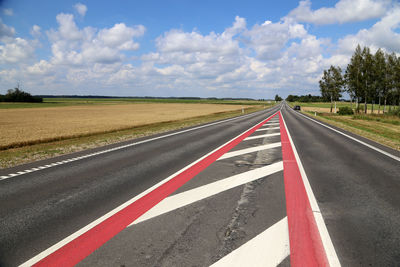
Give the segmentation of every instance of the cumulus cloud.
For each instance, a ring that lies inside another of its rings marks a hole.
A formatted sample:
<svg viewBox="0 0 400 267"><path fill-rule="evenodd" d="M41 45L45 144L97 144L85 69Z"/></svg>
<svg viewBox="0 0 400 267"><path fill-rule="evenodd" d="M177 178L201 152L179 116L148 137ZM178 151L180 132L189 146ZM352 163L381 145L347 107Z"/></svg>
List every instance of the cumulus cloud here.
<svg viewBox="0 0 400 267"><path fill-rule="evenodd" d="M386 13L390 5L390 1L386 0L341 0L336 3L334 7L325 7L315 10L311 9L311 0L303 0L305 1L300 1L299 6L290 12L288 16L295 19L300 22L306 22L318 24L324 24L343 23L367 20L367 19L378 18Z"/></svg>
<svg viewBox="0 0 400 267"><path fill-rule="evenodd" d="M242 18L236 17L233 25L221 33L212 32L205 35L195 31L189 32L174 29L167 32L156 39L157 53L151 53L142 57L143 60L160 64L167 64L173 66L167 66L165 70L157 68L157 72L163 75L172 75L174 71L186 75L187 78L191 77L203 80L212 80L226 72L231 71L240 66L243 55L243 49L240 48L239 41L233 37L245 30L246 21Z"/></svg>
<svg viewBox="0 0 400 267"><path fill-rule="evenodd" d="M382 48L388 51L392 51L400 53L400 34L397 32L400 28L400 6L398 6L391 10L380 20L376 23L369 29L364 29L360 30L357 34L352 35L348 35L338 41L338 50L343 53L352 53L357 45L358 44L365 46L370 46L373 50L377 50L378 48Z"/></svg>
<svg viewBox="0 0 400 267"><path fill-rule="evenodd" d="M0 72L0 82L12 86L16 80L22 80L26 86L39 90L43 88L52 88L52 92L38 91L34 93L56 93L59 89L61 94L89 94L175 96L226 96L263 98L272 97L277 93L281 95L291 94L318 93L318 81L321 77L322 71L332 65L345 66L358 43L372 47L382 47L388 51L400 52L400 7L395 5L384 12L373 26L335 40L320 38L308 30L314 26L301 23L303 11L310 12L307 22L318 23L333 23L359 20L366 7L386 7L386 2L364 0L352 17L344 13L341 21L329 15L323 20L325 9L336 14L345 7L352 8L349 1L342 0L333 7L311 11L311 3L305 0L290 14L277 21L267 20L263 23L247 25L246 19L238 16L233 19L231 25L220 32L185 31L181 29L171 29L163 33L154 40L155 50L147 52L133 59L131 52L140 48L137 39L145 34L146 28L141 25L132 26L121 22L106 28L80 27L75 21L74 15L62 13L56 16L58 27L46 31L36 25L32 26L31 34L36 40L27 40L16 37L15 29L0 22L0 64L11 64ZM41 35L45 31L51 46L51 54L49 60L41 59L34 61L35 43ZM371 12L364 17L371 18ZM86 92L78 88L87 88Z"/></svg>
<svg viewBox="0 0 400 267"><path fill-rule="evenodd" d="M282 56L281 51L285 46L287 42L291 39L297 38L301 38L306 37L307 33L303 25L293 22L288 19L274 23L270 21L265 21L262 25L257 24L252 27L253 28L244 34L249 38L248 45L256 51L258 58L265 60L271 60L280 58Z"/></svg>
<svg viewBox="0 0 400 267"><path fill-rule="evenodd" d="M91 27L86 27L81 29L76 25L73 14L66 14L60 13L56 18L59 25L58 29L48 31L49 38L52 44L51 47L53 56L51 61L55 64L67 64L77 65L97 63L102 63L109 64L118 62L124 59L124 55L121 51L132 50L137 50L140 45L132 39L143 35L145 31L145 27L140 25L129 27L122 23L115 24L113 27L99 30Z"/></svg>
<svg viewBox="0 0 400 267"><path fill-rule="evenodd" d="M145 27L141 25L136 26L132 27L128 27L123 23L118 23L120 24L115 24L112 28L108 29L102 29L98 34L98 40L108 47L112 47L116 48L120 50L136 50L139 48L139 44L134 42L133 39L135 37L139 37L143 35L145 31Z"/></svg>
<svg viewBox="0 0 400 267"><path fill-rule="evenodd" d="M0 18L0 64L4 64L25 63L25 61L32 59L34 55L35 47L38 43L34 41L29 41L19 37L15 38L15 29L3 23Z"/></svg>
<svg viewBox="0 0 400 267"><path fill-rule="evenodd" d="M87 6L81 3L78 3L74 5L74 7L76 11L80 16L84 17L87 11Z"/></svg>
<svg viewBox="0 0 400 267"><path fill-rule="evenodd" d="M35 49L27 40L20 38L16 38L9 41L4 45L0 45L0 64L11 63L16 63L24 61L32 58L34 54Z"/></svg>
<svg viewBox="0 0 400 267"><path fill-rule="evenodd" d="M7 25L2 22L1 17L0 20L0 41L2 41L7 38L13 37L15 34L15 30L14 28Z"/></svg>
<svg viewBox="0 0 400 267"><path fill-rule="evenodd" d="M39 38L41 35L41 28L37 25L33 25L30 31L30 34L35 38Z"/></svg>

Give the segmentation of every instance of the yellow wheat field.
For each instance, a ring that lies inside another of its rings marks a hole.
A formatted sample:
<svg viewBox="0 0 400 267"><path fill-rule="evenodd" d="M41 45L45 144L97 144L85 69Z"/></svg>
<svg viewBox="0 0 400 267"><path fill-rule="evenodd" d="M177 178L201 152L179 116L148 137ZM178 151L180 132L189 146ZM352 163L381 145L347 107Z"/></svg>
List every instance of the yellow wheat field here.
<svg viewBox="0 0 400 267"><path fill-rule="evenodd" d="M78 106L42 108L10 109L0 109L0 147L5 147L15 144L22 144L37 143L41 141L56 140L70 137L88 135L94 133L100 133L154 123L178 120L221 112L231 111L241 109L241 106L233 105L198 104L145 103L145 104L98 105L92 106Z"/></svg>

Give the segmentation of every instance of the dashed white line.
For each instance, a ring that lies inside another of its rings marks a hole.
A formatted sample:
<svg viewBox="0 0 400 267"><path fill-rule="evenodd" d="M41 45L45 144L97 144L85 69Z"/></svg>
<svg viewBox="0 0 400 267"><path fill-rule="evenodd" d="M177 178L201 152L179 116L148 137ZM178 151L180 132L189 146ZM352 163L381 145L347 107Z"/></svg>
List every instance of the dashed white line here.
<svg viewBox="0 0 400 267"><path fill-rule="evenodd" d="M276 133L266 134L261 135L251 136L244 139L244 141L256 139L268 137L276 136L280 135L280 132Z"/></svg>
<svg viewBox="0 0 400 267"><path fill-rule="evenodd" d="M248 148L230 152L228 152L221 156L218 160L226 159L229 158L241 155L259 151L273 148L280 147L281 145L280 141L275 143L262 145L260 146Z"/></svg>
<svg viewBox="0 0 400 267"><path fill-rule="evenodd" d="M290 246L287 216L243 245L238 248L215 263L210 266L215 267L226 267L259 266L268 266L274 267L279 265L290 253Z"/></svg>
<svg viewBox="0 0 400 267"><path fill-rule="evenodd" d="M267 176L283 170L283 162L282 161L263 167L259 168L239 174L202 186L177 194L166 198L136 220L131 225L139 223L152 218L198 201L230 189L247 183Z"/></svg>

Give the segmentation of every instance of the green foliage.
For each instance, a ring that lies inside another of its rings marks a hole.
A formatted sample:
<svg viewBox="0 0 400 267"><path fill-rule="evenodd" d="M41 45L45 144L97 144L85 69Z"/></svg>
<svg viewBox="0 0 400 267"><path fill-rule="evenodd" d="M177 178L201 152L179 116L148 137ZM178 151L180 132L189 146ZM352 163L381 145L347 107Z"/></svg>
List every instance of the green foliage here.
<svg viewBox="0 0 400 267"><path fill-rule="evenodd" d="M43 99L38 97L35 97L28 93L21 90L17 87L17 88L8 90L6 95L2 96L0 99L5 102L24 102L39 103L43 102Z"/></svg>
<svg viewBox="0 0 400 267"><path fill-rule="evenodd" d="M324 100L322 97L318 96L314 96L310 94L308 95L299 95L301 96L293 95L288 95L286 99L289 102L323 102Z"/></svg>
<svg viewBox="0 0 400 267"><path fill-rule="evenodd" d="M282 98L277 94L275 97L275 101L280 102L278 101L282 101Z"/></svg>
<svg viewBox="0 0 400 267"><path fill-rule="evenodd" d="M340 107L338 113L340 115L352 115L354 114L353 110L349 107Z"/></svg>
<svg viewBox="0 0 400 267"><path fill-rule="evenodd" d="M328 101L338 101L341 96L342 88L344 83L343 82L343 78L341 74L341 70L340 67L336 67L332 66L327 70L324 70L324 73L322 78L319 82L321 94L324 99Z"/></svg>
<svg viewBox="0 0 400 267"><path fill-rule="evenodd" d="M389 112L388 111L388 115L390 115L400 117L400 109L394 109Z"/></svg>
<svg viewBox="0 0 400 267"><path fill-rule="evenodd" d="M370 49L367 47L362 48L358 45L346 69L344 76L345 87L351 98L355 100L359 103L364 103L364 113L367 109L367 103L372 103L372 105L376 103L386 106L387 104L398 105L400 106L400 57L397 57L395 53L388 54L383 52L381 49L378 49L375 54L371 54ZM357 111L361 109L359 105Z"/></svg>

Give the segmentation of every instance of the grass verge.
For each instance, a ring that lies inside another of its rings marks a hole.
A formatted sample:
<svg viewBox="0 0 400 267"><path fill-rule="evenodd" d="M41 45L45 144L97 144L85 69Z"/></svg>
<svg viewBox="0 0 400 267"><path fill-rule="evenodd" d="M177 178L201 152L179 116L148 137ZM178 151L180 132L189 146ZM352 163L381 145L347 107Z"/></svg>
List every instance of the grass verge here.
<svg viewBox="0 0 400 267"><path fill-rule="evenodd" d="M342 116L326 113L317 113L317 117L314 117L315 112L306 112L302 111L302 113L308 114L317 119L323 122L333 125L337 127L356 134L394 149L400 151L400 127L399 118L393 117L383 118L376 115L358 115Z"/></svg>
<svg viewBox="0 0 400 267"><path fill-rule="evenodd" d="M202 124L214 121L233 117L241 115L241 110L234 110L236 111L221 112L208 115L173 121L163 122L140 126L127 129L110 132L78 137L64 140L61 140L15 148L11 148L6 150L0 151L0 168L7 168L22 164L66 154L115 143L151 135ZM256 106L245 109L245 113L252 113L273 105L268 106Z"/></svg>

